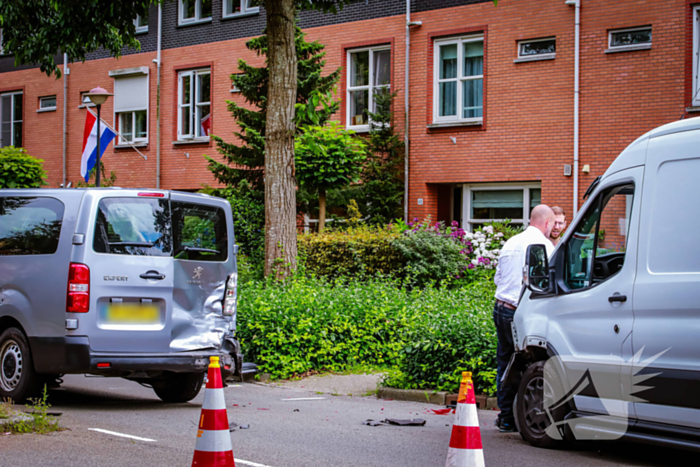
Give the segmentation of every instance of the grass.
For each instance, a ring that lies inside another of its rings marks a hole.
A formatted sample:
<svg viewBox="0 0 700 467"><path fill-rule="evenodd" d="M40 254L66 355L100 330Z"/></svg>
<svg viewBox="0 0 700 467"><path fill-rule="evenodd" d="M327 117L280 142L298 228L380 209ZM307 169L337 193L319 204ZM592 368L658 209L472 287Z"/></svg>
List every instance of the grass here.
<svg viewBox="0 0 700 467"><path fill-rule="evenodd" d="M20 420L10 423L4 423L0 422L0 427L3 432L15 434L34 433L44 434L62 430L56 417L48 414L48 410L51 406L47 401L48 395L47 390L45 385L41 398L30 399L31 404L25 405L30 411L27 415L31 415L31 420ZM22 413L13 409L11 399L6 399L0 406L0 419L8 419L13 415Z"/></svg>

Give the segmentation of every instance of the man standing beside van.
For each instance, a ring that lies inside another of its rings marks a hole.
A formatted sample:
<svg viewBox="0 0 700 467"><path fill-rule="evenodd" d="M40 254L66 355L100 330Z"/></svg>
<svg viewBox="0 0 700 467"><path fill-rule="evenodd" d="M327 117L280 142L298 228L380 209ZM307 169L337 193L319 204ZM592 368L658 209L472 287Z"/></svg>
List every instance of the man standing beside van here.
<svg viewBox="0 0 700 467"><path fill-rule="evenodd" d="M566 217L565 212L560 206L556 206L551 208L554 214L554 224L551 232L549 236L549 239L556 248L561 238L561 234L562 234L566 227Z"/></svg>
<svg viewBox="0 0 700 467"><path fill-rule="evenodd" d="M497 379L498 405L501 410L497 422L501 432L516 432L514 421L513 402L519 386L519 377L505 388L502 384L501 379L514 351L514 344L511 329L514 314L519 301L522 289L523 271L526 261L527 246L535 244L544 244L549 256L555 248L549 239L555 222L555 215L552 209L545 205L538 205L532 211L530 217L530 224L525 231L509 239L502 248L499 257L496 274L494 280L497 287L495 296L496 300L493 316L498 338L497 355Z"/></svg>

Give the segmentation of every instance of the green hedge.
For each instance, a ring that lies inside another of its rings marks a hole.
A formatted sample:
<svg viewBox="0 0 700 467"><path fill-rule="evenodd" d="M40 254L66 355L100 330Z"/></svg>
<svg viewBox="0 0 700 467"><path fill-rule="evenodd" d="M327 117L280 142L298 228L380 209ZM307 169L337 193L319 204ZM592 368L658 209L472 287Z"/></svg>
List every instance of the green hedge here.
<svg viewBox="0 0 700 467"><path fill-rule="evenodd" d="M395 367L385 382L395 387L455 390L459 383L455 375L464 370L474 371L477 390L490 392L495 368L495 333L491 317L493 298L492 286L485 284L465 289L405 288L395 281L372 279L362 282L357 281L331 282L313 278L296 277L284 284L256 281L240 284L238 334L247 359L256 362L262 371L272 374L273 378L286 378L311 371L337 371L359 365Z"/></svg>
<svg viewBox="0 0 700 467"><path fill-rule="evenodd" d="M39 188L46 184L46 173L43 168L43 160L35 158L27 154L26 149L9 146L0 149L0 189L5 188L13 189L16 188Z"/></svg>
<svg viewBox="0 0 700 467"><path fill-rule="evenodd" d="M393 242L401 235L398 230L378 227L361 226L345 231L337 231L318 234L306 234L298 236L298 246L300 254L304 261L307 272L320 276L331 278L343 276L368 275L390 275L404 270L406 262L402 254L393 246Z"/></svg>

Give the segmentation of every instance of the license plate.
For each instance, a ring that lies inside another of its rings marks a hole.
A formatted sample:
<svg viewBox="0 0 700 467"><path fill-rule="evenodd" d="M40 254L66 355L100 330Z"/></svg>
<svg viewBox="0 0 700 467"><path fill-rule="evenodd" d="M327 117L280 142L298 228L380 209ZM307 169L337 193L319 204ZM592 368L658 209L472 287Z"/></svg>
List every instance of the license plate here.
<svg viewBox="0 0 700 467"><path fill-rule="evenodd" d="M136 303L132 304L113 304L107 307L106 321L115 324L155 324L160 322L160 310L158 306L152 305L146 305Z"/></svg>

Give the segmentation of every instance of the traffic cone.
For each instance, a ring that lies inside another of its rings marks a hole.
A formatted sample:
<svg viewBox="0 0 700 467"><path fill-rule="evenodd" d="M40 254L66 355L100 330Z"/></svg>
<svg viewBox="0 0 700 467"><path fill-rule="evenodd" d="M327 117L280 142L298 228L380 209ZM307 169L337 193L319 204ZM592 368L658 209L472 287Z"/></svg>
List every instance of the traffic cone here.
<svg viewBox="0 0 700 467"><path fill-rule="evenodd" d="M210 357L210 364L208 368L207 380L198 430L195 451L192 466L211 467L235 467L225 401L219 361L219 357Z"/></svg>
<svg viewBox="0 0 700 467"><path fill-rule="evenodd" d="M450 441L446 463L446 467L484 467L485 465L475 399L474 388L470 372L463 372L456 406L454 423Z"/></svg>

